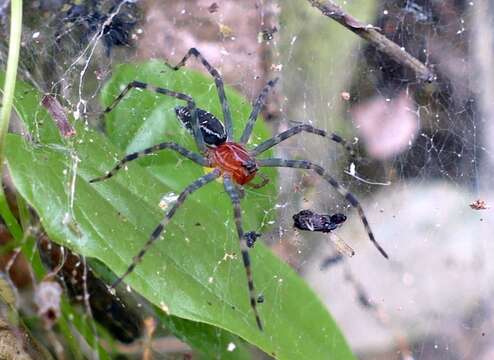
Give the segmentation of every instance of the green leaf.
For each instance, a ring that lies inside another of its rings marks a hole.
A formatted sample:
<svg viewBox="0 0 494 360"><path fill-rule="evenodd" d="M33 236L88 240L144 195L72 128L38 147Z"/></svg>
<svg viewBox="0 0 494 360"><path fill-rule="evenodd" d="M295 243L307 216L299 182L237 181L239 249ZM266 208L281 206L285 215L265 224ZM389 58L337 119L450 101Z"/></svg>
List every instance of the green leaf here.
<svg viewBox="0 0 494 360"><path fill-rule="evenodd" d="M171 316L163 315L160 316L161 321L166 324L175 335L181 339L187 342L196 350L205 356L210 358L215 355L225 359L247 359L249 353L243 343L238 344L239 340L236 336L219 328L216 328L207 324L202 324ZM55 123L51 118L45 108L40 106L43 95L24 82L18 81L16 85L16 92L14 100L14 106L17 113L26 128L26 132L30 135L33 143L45 143L54 148L74 153L71 141L64 143ZM227 351L226 344L236 341L238 345L235 352ZM74 232L81 231L74 224L70 223L66 225ZM0 71L0 85L4 80L5 74ZM58 240L59 243L63 244L65 240ZM16 151L15 147L10 151ZM81 132L86 130L81 128ZM69 178L65 176L65 181ZM68 337L72 334L66 334ZM34 249L31 245L30 249ZM94 264L97 262L90 262Z"/></svg>
<svg viewBox="0 0 494 360"><path fill-rule="evenodd" d="M158 205L163 195L172 192L178 193L186 185L205 172L201 167L168 154L162 154L135 161L111 179L90 185L87 181L109 170L125 153L141 149L151 144L172 139L194 150L188 134L178 127L173 116L173 103L135 89L110 115L107 126L113 145L103 136L79 123L76 127L77 135L70 143L45 143L36 146L15 135L8 136L7 161L15 185L27 202L36 209L46 230L52 239L83 255L98 259L117 274L123 273L165 213ZM259 307L266 331L258 331L249 303L245 273L240 257L231 205L220 182L213 182L192 195L178 211L166 230L165 236L153 246L126 281L136 291L165 312L173 316L212 325L238 335L276 358L285 359L354 359L339 330L321 303L299 276L260 243L251 250L253 273L257 292L263 294L265 301ZM196 98L199 106L219 116L216 91L211 80L189 71L172 72L158 62L150 62L141 65L120 67L105 91L104 103L108 104L127 82L134 79L172 88L190 94ZM260 190L248 190L242 204L246 231L259 230L274 212L275 182ZM237 136L250 111L249 103L228 89ZM255 143L268 134L260 121L255 132ZM267 172L269 178L274 179L274 174Z"/></svg>

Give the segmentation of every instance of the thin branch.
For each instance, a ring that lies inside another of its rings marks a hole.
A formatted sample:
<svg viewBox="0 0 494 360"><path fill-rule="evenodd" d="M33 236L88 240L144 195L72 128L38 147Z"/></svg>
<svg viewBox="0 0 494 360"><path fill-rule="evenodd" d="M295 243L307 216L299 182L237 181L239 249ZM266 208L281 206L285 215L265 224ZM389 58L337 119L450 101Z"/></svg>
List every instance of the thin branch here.
<svg viewBox="0 0 494 360"><path fill-rule="evenodd" d="M421 81L433 82L436 78L435 74L427 66L407 52L406 50L387 38L379 32L371 25L365 25L350 15L346 13L340 7L329 0L324 1L312 0L307 0L312 6L320 10L322 14L334 20L364 39L368 41L380 51L386 54L397 62L413 70Z"/></svg>

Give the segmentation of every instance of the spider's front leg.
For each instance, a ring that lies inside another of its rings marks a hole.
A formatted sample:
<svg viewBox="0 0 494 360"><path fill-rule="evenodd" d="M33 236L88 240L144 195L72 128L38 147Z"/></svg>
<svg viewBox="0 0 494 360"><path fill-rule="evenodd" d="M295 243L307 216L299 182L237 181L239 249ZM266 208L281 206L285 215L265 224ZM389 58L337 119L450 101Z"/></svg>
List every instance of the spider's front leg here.
<svg viewBox="0 0 494 360"><path fill-rule="evenodd" d="M193 135L197 146L201 153L205 153L207 151L202 133L200 129L198 115L194 100L188 95L170 90L165 88L159 87L139 81L131 81L125 88L104 111L105 114L113 110L129 91L134 88L151 91L163 95L182 100L187 102L187 108L190 114L192 120L190 124Z"/></svg>
<svg viewBox="0 0 494 360"><path fill-rule="evenodd" d="M150 147L138 152L135 152L127 155L115 165L115 167L106 174L100 177L92 179L88 182L92 183L105 180L110 178L116 174L125 164L129 162L150 154L152 154L164 149L170 149L175 151L191 160L200 165L206 167L210 166L208 160L202 156L196 153L190 151L179 145L175 143L169 142L165 142Z"/></svg>
<svg viewBox="0 0 494 360"><path fill-rule="evenodd" d="M252 110L250 114L247 122L244 129L239 142L242 144L246 144L250 138L253 128L258 116L260 111L265 104L266 98L270 90L277 84L278 78L269 81L262 90L254 103Z"/></svg>
<svg viewBox="0 0 494 360"><path fill-rule="evenodd" d="M233 205L235 222L240 243L240 248L243 262L247 278L248 288L249 292L250 304L255 316L257 325L260 330L263 330L262 323L256 307L257 302L254 288L249 251L248 239L243 231L241 210L240 203L240 198L237 190L230 176L228 175L223 175L225 189L229 196Z"/></svg>

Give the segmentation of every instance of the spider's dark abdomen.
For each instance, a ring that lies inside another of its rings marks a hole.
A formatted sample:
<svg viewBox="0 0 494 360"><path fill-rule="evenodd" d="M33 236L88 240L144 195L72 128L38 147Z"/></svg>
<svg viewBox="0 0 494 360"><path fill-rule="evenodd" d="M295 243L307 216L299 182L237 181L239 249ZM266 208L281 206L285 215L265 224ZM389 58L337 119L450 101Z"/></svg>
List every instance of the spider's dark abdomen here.
<svg viewBox="0 0 494 360"><path fill-rule="evenodd" d="M212 114L202 109L198 108L196 110L198 117L200 128L206 145L211 146L218 146L226 142L227 138L226 132L223 123ZM183 106L178 106L174 109L179 120L188 131L192 132L192 128L191 124L192 118L191 114L188 108Z"/></svg>
<svg viewBox="0 0 494 360"><path fill-rule="evenodd" d="M214 148L209 149L209 159L212 165L213 166L220 169L224 173L230 174L234 181L238 184L242 185L247 183L253 179L258 169L257 165L254 159L242 145L231 142L226 142Z"/></svg>
<svg viewBox="0 0 494 360"><path fill-rule="evenodd" d="M310 210L303 210L293 216L294 225L297 229L304 230L321 232L325 233L330 232L336 229L338 225L346 221L346 216L340 213L332 215L323 215L315 213Z"/></svg>

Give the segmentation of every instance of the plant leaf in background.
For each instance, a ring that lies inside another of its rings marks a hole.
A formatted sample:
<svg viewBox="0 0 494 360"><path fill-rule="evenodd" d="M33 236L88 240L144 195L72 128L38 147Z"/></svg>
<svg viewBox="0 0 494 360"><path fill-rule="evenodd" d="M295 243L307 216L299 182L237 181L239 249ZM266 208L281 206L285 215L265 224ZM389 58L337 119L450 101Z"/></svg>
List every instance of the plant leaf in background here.
<svg viewBox="0 0 494 360"><path fill-rule="evenodd" d="M89 185L88 180L106 173L125 154L162 141L175 141L195 151L191 137L179 126L174 114L176 100L134 89L107 118L108 138L92 130L80 120L75 127L77 135L69 141L62 142L52 122L39 104L39 94L21 83L16 94L16 109L36 143L12 134L7 138L7 162L14 183L21 196L37 211L44 227L51 239L85 256L97 258L118 275L125 270L165 213L159 204L164 194L178 193L189 183L204 173L204 169L167 152L136 161L107 181ZM232 206L220 182L213 182L189 197L168 226L163 239L157 241L131 275L126 278L126 283L167 314L224 329L241 337L277 359L354 359L336 325L315 295L299 277L260 243L250 250L256 291L266 299L259 307L265 330L261 333L257 328L249 303L244 269L239 254L239 247L232 215ZM158 62L120 66L103 92L103 101L106 106L130 80L138 80L190 94L196 99L198 106L217 115L221 115L213 80L194 72L182 70L174 72ZM274 203L276 199L275 173L266 172L272 182L262 190L246 190L246 196L242 202L245 230L265 231L264 225L274 216ZM250 104L233 91L227 89L238 137L250 111ZM269 136L262 122L258 122L254 132L254 144ZM195 325L176 326L186 332Z"/></svg>

